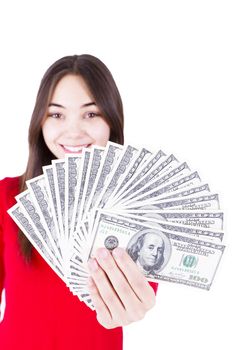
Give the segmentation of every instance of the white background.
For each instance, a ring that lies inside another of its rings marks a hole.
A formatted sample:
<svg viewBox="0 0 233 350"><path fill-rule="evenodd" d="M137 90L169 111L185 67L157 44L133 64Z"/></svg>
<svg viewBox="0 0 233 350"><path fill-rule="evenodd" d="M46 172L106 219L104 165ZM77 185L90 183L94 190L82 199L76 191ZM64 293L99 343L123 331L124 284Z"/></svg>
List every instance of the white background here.
<svg viewBox="0 0 233 350"><path fill-rule="evenodd" d="M0 59L0 178L19 175L24 171L27 159L27 130L37 91L43 73L52 62L64 55L90 53L102 59L112 72L122 96L125 113L125 141L134 145L145 146L154 151L161 149L168 153L172 152L182 161L186 160L192 169L198 170L204 182L208 182L213 193L219 193L221 206L225 214L225 243L227 247L212 288L209 292L167 283L160 284L155 308L141 321L125 328L125 349L141 350L142 347L152 349L232 349L232 323L231 319L233 308L232 297L233 293L232 274L233 259L232 218L232 130L231 125L233 106L232 102L233 84L233 20L232 1L221 0L171 1L100 1L28 1L9 1L0 7L1 54Z"/></svg>

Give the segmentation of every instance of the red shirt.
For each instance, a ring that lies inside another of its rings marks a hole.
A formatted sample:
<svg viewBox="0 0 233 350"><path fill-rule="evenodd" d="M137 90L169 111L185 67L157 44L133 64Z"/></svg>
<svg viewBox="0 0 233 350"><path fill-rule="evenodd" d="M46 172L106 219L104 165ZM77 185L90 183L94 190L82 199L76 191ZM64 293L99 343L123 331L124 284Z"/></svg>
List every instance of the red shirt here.
<svg viewBox="0 0 233 350"><path fill-rule="evenodd" d="M0 296L4 287L6 292L6 307L3 321L0 324L0 349L4 350L25 349L23 350L81 349L122 350L122 328L107 330L96 321L96 313L88 308L84 303L79 301L78 296L73 296L65 284L54 272L34 248L31 262L27 263L21 254L18 241L18 227L6 211L15 204L15 197L19 192L19 177L15 178L6 178L0 181ZM157 284L152 284L153 288L157 290Z"/></svg>

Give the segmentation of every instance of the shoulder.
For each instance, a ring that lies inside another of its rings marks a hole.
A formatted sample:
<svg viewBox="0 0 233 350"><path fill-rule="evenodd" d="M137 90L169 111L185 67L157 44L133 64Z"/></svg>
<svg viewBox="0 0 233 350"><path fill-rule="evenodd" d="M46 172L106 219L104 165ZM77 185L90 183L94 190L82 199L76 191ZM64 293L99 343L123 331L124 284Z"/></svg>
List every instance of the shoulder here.
<svg viewBox="0 0 233 350"><path fill-rule="evenodd" d="M18 177L7 177L1 180L0 181L0 188L1 190L8 189L12 188L12 187L16 188L19 187L20 180L20 176L16 176Z"/></svg>
<svg viewBox="0 0 233 350"><path fill-rule="evenodd" d="M16 203L15 196L19 193L20 189L20 178L19 176L17 177L8 177L1 180L0 181L0 226L2 226L5 219L7 210L11 207Z"/></svg>
<svg viewBox="0 0 233 350"><path fill-rule="evenodd" d="M0 181L0 207L5 206L7 206L7 203L10 201L11 202L14 197L19 193L20 187L20 177L18 176L16 177L7 177L1 180Z"/></svg>

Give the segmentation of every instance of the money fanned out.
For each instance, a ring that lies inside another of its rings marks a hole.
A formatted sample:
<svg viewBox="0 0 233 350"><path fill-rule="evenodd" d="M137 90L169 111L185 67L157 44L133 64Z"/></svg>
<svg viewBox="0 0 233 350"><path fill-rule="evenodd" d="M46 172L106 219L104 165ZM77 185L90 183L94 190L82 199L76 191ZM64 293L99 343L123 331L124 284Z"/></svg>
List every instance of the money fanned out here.
<svg viewBox="0 0 233 350"><path fill-rule="evenodd" d="M168 155L161 151L153 153L144 148L138 149L129 145L123 146L109 141L106 148L95 146L90 149L83 149L82 154L68 154L65 159L53 160L51 165L44 166L42 175L27 181L27 190L16 196L17 204L7 211L33 245L50 266L66 284L72 293L76 295L90 307L94 309L87 287L88 274L87 265L88 258L95 256L95 250L99 247L105 247L111 250L119 246L125 249L149 281L165 281L174 282L209 290L211 286L225 247L222 243L223 239L223 213L220 209L218 194L211 192L207 183L203 183L197 171L192 171L186 162L180 162L173 154Z"/></svg>

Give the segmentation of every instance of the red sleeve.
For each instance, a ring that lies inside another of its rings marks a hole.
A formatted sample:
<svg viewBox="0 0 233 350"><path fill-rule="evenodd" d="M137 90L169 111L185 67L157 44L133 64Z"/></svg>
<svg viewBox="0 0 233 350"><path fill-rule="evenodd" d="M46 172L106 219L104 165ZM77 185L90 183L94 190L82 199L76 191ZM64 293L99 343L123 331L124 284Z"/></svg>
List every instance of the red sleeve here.
<svg viewBox="0 0 233 350"><path fill-rule="evenodd" d="M0 305L1 303L1 296L3 288L4 278L4 273L3 256L3 244L2 229L0 226Z"/></svg>
<svg viewBox="0 0 233 350"><path fill-rule="evenodd" d="M156 294L157 294L158 284L159 283L153 282L149 282L150 285L153 289L155 293Z"/></svg>
<svg viewBox="0 0 233 350"><path fill-rule="evenodd" d="M2 194L3 196L2 189L2 181L0 181L0 304L1 302L1 294L3 289L4 279L4 272L3 255L3 221L3 216L2 199Z"/></svg>

